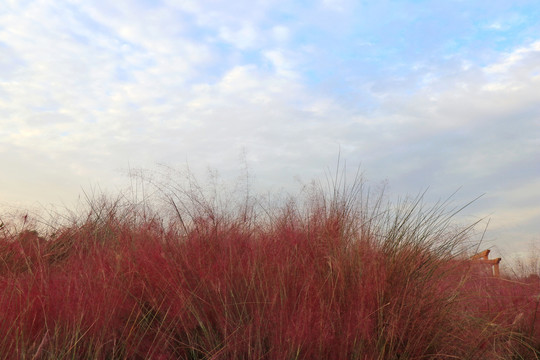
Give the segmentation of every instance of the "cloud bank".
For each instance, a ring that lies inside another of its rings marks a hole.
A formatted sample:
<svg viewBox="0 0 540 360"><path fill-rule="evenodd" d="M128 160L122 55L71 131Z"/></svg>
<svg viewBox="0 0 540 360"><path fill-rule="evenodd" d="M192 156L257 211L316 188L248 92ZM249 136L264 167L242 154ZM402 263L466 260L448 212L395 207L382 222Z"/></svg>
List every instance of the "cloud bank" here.
<svg viewBox="0 0 540 360"><path fill-rule="evenodd" d="M338 151L349 164L361 165L370 180L388 179L392 193L416 194L429 186L436 196L445 197L461 186L458 200L467 201L485 192L485 196L466 211L471 218L491 216L489 240L501 247L522 247L540 237L540 68L539 7L534 1L502 2L451 2L429 5L406 1L363 4L351 1L292 2L286 1L238 1L220 4L212 1L35 1L5 1L0 8L0 152L3 158L0 194L2 205L15 204L56 203L76 197L83 187L94 184L113 189L125 183L128 167L152 167L155 163L185 164L200 170L211 166L227 176L241 169L239 158L243 151L260 187L287 187L297 178L308 181L336 162Z"/></svg>

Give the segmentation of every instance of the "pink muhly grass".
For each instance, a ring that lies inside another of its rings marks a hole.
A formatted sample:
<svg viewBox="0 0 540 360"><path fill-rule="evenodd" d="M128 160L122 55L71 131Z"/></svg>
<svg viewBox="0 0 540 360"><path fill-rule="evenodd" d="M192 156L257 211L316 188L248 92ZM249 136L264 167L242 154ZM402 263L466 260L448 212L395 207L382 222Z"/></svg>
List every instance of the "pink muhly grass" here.
<svg viewBox="0 0 540 360"><path fill-rule="evenodd" d="M0 239L0 311L0 358L56 359L67 358L94 359L420 359L466 358L473 359L515 358L534 359L539 356L540 332L538 282L492 278L471 269L465 256L457 250L467 236L470 227L456 231L449 225L454 211L446 211L445 202L428 209L421 204L422 197L393 206L383 206L382 196L373 198L359 180L348 186L339 178L332 180L330 193L315 187L306 193L306 202L292 198L278 206L256 209L257 202L246 197L237 202L222 199L218 193L207 193L192 181L186 189L153 183L166 202L163 213L120 200L91 202L88 215L55 230L53 235L41 240L33 232L30 243L22 239L30 233Z"/></svg>

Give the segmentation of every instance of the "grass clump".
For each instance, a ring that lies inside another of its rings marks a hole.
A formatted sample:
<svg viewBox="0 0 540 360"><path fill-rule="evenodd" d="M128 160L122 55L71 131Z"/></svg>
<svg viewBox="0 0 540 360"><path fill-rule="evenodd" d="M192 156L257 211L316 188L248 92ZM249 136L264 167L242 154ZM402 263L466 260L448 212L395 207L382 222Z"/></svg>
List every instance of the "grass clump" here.
<svg viewBox="0 0 540 360"><path fill-rule="evenodd" d="M452 221L455 212L445 203L424 207L421 196L392 205L385 202L383 194L371 194L359 177L349 185L339 176L330 182L329 191L315 183L298 196L276 202L203 190L192 178L186 184L150 182L156 201L90 200L87 214L52 230L44 237L29 229L10 231L7 223L0 231L0 358L11 359L446 359L537 359L540 353L539 282L507 278L495 279L473 269L462 250L473 226L456 228Z"/></svg>

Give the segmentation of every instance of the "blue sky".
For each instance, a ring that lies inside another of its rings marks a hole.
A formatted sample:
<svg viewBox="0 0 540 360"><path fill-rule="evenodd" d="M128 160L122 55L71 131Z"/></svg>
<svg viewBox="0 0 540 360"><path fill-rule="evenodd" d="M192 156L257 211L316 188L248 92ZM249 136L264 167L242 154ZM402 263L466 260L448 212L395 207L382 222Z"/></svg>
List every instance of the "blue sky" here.
<svg viewBox="0 0 540 360"><path fill-rule="evenodd" d="M128 184L127 168L151 168L160 163L181 167L188 163L194 171L203 173L209 167L232 179L241 171L243 153L260 189L291 189L321 175L336 163L338 151L351 167L359 165L372 183L387 181L392 194L413 195L429 187L431 199L444 198L461 187L455 201L466 202L482 194L486 194L463 214L468 219L491 218L486 241L503 253L525 251L530 243L540 242L540 20L540 4L536 1L364 1L333 0L309 1L174 1L5 0L0 3L0 154L3 160L0 181L0 205L7 209L69 203L85 188L96 185L112 191Z"/></svg>

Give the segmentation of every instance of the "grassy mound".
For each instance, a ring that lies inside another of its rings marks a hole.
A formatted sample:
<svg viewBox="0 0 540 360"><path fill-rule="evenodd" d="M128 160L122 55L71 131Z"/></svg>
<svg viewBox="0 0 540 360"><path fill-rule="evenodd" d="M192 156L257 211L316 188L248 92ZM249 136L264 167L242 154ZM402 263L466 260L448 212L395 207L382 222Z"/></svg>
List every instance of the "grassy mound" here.
<svg viewBox="0 0 540 360"><path fill-rule="evenodd" d="M257 201L248 196L237 202L217 194L207 196L197 186L160 188L158 193L167 203L158 211L126 201L93 201L85 216L51 230L46 236L27 229L10 230L4 225L0 238L0 358L15 359L537 359L540 355L539 281L489 277L484 271L475 268L462 250L470 228L456 229L452 224L453 212L440 205L426 209L418 198L395 205L384 204L381 196L374 198L357 182L348 187L338 182L330 192L315 187L302 196L274 203Z"/></svg>

